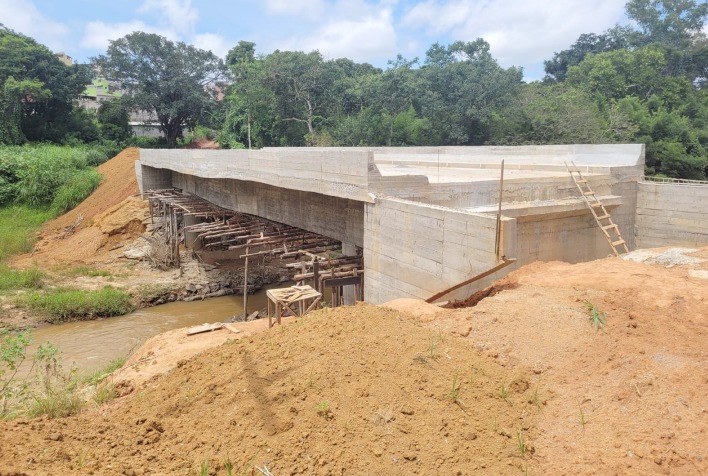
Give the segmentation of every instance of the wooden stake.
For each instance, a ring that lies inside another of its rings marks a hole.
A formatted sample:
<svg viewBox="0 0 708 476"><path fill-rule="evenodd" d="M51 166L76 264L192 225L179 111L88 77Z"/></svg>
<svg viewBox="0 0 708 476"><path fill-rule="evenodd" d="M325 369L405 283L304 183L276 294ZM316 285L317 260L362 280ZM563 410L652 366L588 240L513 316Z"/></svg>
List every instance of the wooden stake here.
<svg viewBox="0 0 708 476"><path fill-rule="evenodd" d="M496 225L495 250L496 258L497 262L501 260L501 216L502 208L503 192L504 170L504 159L501 162L501 173L499 189L499 198L498 211Z"/></svg>

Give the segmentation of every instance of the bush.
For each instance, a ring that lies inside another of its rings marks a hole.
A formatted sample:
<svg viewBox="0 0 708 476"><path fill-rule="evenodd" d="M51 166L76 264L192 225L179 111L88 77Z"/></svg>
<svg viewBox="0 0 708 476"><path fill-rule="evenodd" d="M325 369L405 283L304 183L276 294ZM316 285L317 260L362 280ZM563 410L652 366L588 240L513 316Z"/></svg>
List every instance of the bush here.
<svg viewBox="0 0 708 476"><path fill-rule="evenodd" d="M51 209L52 213L56 215L60 215L74 208L93 192L100 184L102 180L102 175L93 169L87 169L78 173L72 177L63 185L58 190L52 202Z"/></svg>
<svg viewBox="0 0 708 476"><path fill-rule="evenodd" d="M0 265L0 290L31 288L37 289L42 286L45 273L40 269L35 267L24 270L16 270L4 265Z"/></svg>
<svg viewBox="0 0 708 476"><path fill-rule="evenodd" d="M45 292L32 292L18 300L18 304L26 306L47 316L49 322L58 322L70 320L88 320L103 317L108 317L126 314L135 309L130 297L126 292L107 286L97 291L87 291L72 289L56 289Z"/></svg>

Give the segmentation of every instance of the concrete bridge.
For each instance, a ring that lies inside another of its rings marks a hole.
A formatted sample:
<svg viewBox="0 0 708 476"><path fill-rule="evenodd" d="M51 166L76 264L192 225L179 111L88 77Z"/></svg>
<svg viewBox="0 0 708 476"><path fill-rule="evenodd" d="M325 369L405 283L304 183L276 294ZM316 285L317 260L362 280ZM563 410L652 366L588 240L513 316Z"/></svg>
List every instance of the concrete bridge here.
<svg viewBox="0 0 708 476"><path fill-rule="evenodd" d="M609 210L631 250L641 243L643 229L656 228L656 221L637 214L644 163L644 145L561 145L557 146L490 147L346 148L269 148L258 150L142 150L135 167L141 191L178 187L222 207L301 228L342 241L343 246L363 248L365 271L365 299L376 304L400 297L425 298L497 265L499 255L518 259L514 265L473 285L460 289L445 299L464 297L516 267L538 260L589 261L613 253L566 169L565 162L574 161L588 177L593 189ZM682 233L682 244L708 243L708 225ZM496 250L501 160L505 161L501 206L499 254ZM657 228L665 241L672 241L670 223ZM684 220L694 222L690 208L678 203L675 213L688 213ZM708 186L693 192L708 195Z"/></svg>

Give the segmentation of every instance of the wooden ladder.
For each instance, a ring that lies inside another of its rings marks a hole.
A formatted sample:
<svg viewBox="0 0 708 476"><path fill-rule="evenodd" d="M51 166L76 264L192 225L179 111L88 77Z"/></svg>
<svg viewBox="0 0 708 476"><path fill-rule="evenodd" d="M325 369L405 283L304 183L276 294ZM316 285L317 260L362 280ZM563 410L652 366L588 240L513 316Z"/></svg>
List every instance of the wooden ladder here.
<svg viewBox="0 0 708 476"><path fill-rule="evenodd" d="M567 169L591 212L594 217L597 224L602 231L611 247L615 255L619 255L623 252L629 251L625 241L621 235L618 225L613 222L609 213L606 209L604 205L591 188L587 180L582 174L580 169L572 160L570 167L567 162L565 164ZM618 250L621 245L622 249Z"/></svg>

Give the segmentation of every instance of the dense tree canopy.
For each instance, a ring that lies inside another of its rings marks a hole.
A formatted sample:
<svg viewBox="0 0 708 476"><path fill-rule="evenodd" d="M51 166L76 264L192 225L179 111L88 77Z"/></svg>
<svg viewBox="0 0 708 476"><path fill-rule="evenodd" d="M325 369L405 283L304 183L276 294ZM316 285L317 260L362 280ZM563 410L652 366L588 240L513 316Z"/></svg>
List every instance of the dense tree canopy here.
<svg viewBox="0 0 708 476"><path fill-rule="evenodd" d="M122 87L127 93L131 106L136 109L155 114L169 146L174 146L180 137L185 126L193 126L196 118L200 116L204 110L213 107L217 91L216 86L225 73L224 62L209 51L201 50L181 42L175 43L159 35L140 32L135 32L111 42L106 54L96 58L96 63L107 78L121 82Z"/></svg>
<svg viewBox="0 0 708 476"><path fill-rule="evenodd" d="M73 133L76 122L74 102L90 79L90 71L85 65L66 66L47 48L30 38L12 31L0 25L0 143L18 144L28 140L37 141L44 140L60 142Z"/></svg>

